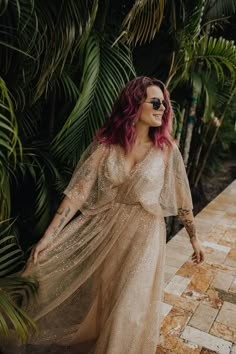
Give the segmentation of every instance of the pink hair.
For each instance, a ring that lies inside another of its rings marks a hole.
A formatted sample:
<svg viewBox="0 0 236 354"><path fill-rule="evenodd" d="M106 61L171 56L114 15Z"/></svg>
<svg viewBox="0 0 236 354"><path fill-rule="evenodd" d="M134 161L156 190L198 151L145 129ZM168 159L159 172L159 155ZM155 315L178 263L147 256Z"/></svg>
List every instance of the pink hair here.
<svg viewBox="0 0 236 354"><path fill-rule="evenodd" d="M128 151L135 141L136 137L136 133L134 124L139 114L141 105L145 100L147 96L147 87L152 86L157 86L162 90L165 101L168 103L168 107L165 111L162 120L162 125L159 127L150 127L149 131L149 135L155 146L163 149L164 145L172 145L173 138L171 136L173 116L173 111L172 109L168 91L163 83L155 78L152 78L141 76L134 79L127 84L121 92L113 107L112 113L102 128L99 129L96 136L96 140L108 144L118 144L123 147L126 152Z"/></svg>

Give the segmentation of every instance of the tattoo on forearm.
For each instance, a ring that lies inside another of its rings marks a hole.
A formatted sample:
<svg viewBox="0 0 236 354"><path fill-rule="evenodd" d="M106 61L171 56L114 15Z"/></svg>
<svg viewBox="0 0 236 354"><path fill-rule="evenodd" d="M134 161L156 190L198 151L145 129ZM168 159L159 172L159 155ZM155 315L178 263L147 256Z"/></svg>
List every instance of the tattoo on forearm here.
<svg viewBox="0 0 236 354"><path fill-rule="evenodd" d="M69 214L71 210L69 206L65 211L65 216L66 218Z"/></svg>
<svg viewBox="0 0 236 354"><path fill-rule="evenodd" d="M60 220L58 227L59 228L63 225L65 218L66 217L62 217Z"/></svg>
<svg viewBox="0 0 236 354"><path fill-rule="evenodd" d="M185 209L181 208L179 208L178 211L178 215L181 220L182 221L185 228L190 238L196 237L196 228L193 220L192 220L188 218L190 214L190 210Z"/></svg>
<svg viewBox="0 0 236 354"><path fill-rule="evenodd" d="M67 209L58 209L56 213L56 214L63 215L63 214L65 215L61 217L59 223L56 227L53 227L51 232L50 233L50 237L52 238L56 236L60 230L61 227L64 223L71 210L70 207L65 208Z"/></svg>
<svg viewBox="0 0 236 354"><path fill-rule="evenodd" d="M52 230L51 234L50 232L50 236L51 238L55 237L58 232L58 227L54 227Z"/></svg>
<svg viewBox="0 0 236 354"><path fill-rule="evenodd" d="M189 209L187 209L179 208L178 211L178 215L180 218L188 216L190 212Z"/></svg>
<svg viewBox="0 0 236 354"><path fill-rule="evenodd" d="M188 220L183 220L184 225L186 229L186 231L187 231L190 238L190 239L196 236L196 228L193 222L194 221Z"/></svg>
<svg viewBox="0 0 236 354"><path fill-rule="evenodd" d="M69 206L65 211L64 213L65 217L64 215L60 220L60 224L59 222L58 228L60 228L63 224L66 219L66 218L69 214L71 209L70 208Z"/></svg>

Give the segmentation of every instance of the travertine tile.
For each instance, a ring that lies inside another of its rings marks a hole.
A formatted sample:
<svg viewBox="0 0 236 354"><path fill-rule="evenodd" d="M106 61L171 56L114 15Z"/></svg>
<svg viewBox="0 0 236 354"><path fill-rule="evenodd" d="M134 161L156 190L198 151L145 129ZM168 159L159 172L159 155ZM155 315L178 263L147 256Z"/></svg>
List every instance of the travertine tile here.
<svg viewBox="0 0 236 354"><path fill-rule="evenodd" d="M205 260L207 263L214 264L220 264L224 263L227 257L227 253L221 251L215 250L214 250L211 248L206 248L205 251L206 255ZM207 250L212 250L211 252L207 252Z"/></svg>
<svg viewBox="0 0 236 354"><path fill-rule="evenodd" d="M176 353L169 349L167 349L160 345L157 346L156 354L176 354Z"/></svg>
<svg viewBox="0 0 236 354"><path fill-rule="evenodd" d="M232 348L231 349L230 354L236 354L236 344L233 344Z"/></svg>
<svg viewBox="0 0 236 354"><path fill-rule="evenodd" d="M179 337L169 334L170 335L161 336L161 343L164 348L167 348L173 352L171 353L178 354L200 354L201 348L201 346L184 340ZM159 354L157 350L156 354Z"/></svg>
<svg viewBox="0 0 236 354"><path fill-rule="evenodd" d="M234 280L231 285L229 289L229 292L236 293L236 278L235 276Z"/></svg>
<svg viewBox="0 0 236 354"><path fill-rule="evenodd" d="M168 314L171 310L173 306L167 303L162 302L161 305L161 311L162 319L164 319L164 317L168 315Z"/></svg>
<svg viewBox="0 0 236 354"><path fill-rule="evenodd" d="M228 274L224 272L217 272L211 284L211 287L218 288L216 289L221 289L227 291L228 291L234 279L234 276L230 274Z"/></svg>
<svg viewBox="0 0 236 354"><path fill-rule="evenodd" d="M215 321L210 331L210 333L218 337L220 337L226 340L236 343L236 332L235 328L232 328L223 324L219 322Z"/></svg>
<svg viewBox="0 0 236 354"><path fill-rule="evenodd" d="M194 327L205 332L209 332L210 329L218 313L218 309L216 309L207 305L202 303L203 304L200 304L191 318L188 324L189 326Z"/></svg>
<svg viewBox="0 0 236 354"><path fill-rule="evenodd" d="M228 266L224 264L213 264L211 265L212 269L212 270L217 271L223 271L228 273L226 274L231 274L235 276L236 276L236 269L234 267Z"/></svg>
<svg viewBox="0 0 236 354"><path fill-rule="evenodd" d="M179 268L187 261L188 257L184 256L180 257L182 256L175 256L169 253L167 249L166 260L165 258L166 264L166 265L174 267Z"/></svg>
<svg viewBox="0 0 236 354"><path fill-rule="evenodd" d="M228 213L225 213L220 222L220 223L228 226L229 224L229 226L233 224L235 219L236 219L236 213L226 212Z"/></svg>
<svg viewBox="0 0 236 354"><path fill-rule="evenodd" d="M221 354L230 354L230 350L232 346L232 343L212 335L204 332L192 327L188 326L187 325L181 336L184 339L205 347L218 352Z"/></svg>
<svg viewBox="0 0 236 354"><path fill-rule="evenodd" d="M164 300L165 302L178 308L180 308L193 313L198 305L199 305L199 302L191 299L173 294L167 293L165 291L164 296Z"/></svg>
<svg viewBox="0 0 236 354"><path fill-rule="evenodd" d="M224 246L217 243L207 241L203 241L203 246L215 249L215 250L227 253L229 253L231 249L230 247Z"/></svg>
<svg viewBox="0 0 236 354"><path fill-rule="evenodd" d="M230 257L231 259L236 261L236 246L233 247L232 246L228 255L229 259Z"/></svg>
<svg viewBox="0 0 236 354"><path fill-rule="evenodd" d="M216 351L205 348L202 348L201 352L199 353L202 354L219 354L219 352L216 352Z"/></svg>
<svg viewBox="0 0 236 354"><path fill-rule="evenodd" d="M207 304L216 309L220 309L221 308L223 304L223 300L219 297L219 291L213 288L209 288L207 291L206 296L203 300L203 303Z"/></svg>
<svg viewBox="0 0 236 354"><path fill-rule="evenodd" d="M203 264L196 266L191 261L192 248L187 234L184 228L167 244L167 263L165 271L166 289L164 296L164 306L163 310L166 315L162 323L162 338L156 354L230 354L236 354L236 345L232 345L236 338L236 326L234 318L236 319L235 305L230 302L236 301L233 297L236 292L236 206L234 210L236 191L236 180L196 217L196 226L206 254L206 260Z"/></svg>
<svg viewBox="0 0 236 354"><path fill-rule="evenodd" d="M233 258L227 257L226 258L224 262L224 264L235 268L236 270L236 260L231 259Z"/></svg>
<svg viewBox="0 0 236 354"><path fill-rule="evenodd" d="M218 315L216 321L221 323L225 325L236 329L236 305L229 302L225 301L222 306L221 310L220 310Z"/></svg>
<svg viewBox="0 0 236 354"><path fill-rule="evenodd" d="M223 234L219 232L218 233L214 232L214 230L211 232L210 232L205 240L209 242L218 243L220 242L223 237Z"/></svg>
<svg viewBox="0 0 236 354"><path fill-rule="evenodd" d="M178 270L178 267L174 267L166 264L165 266L164 275L164 281L166 287L167 285L173 277Z"/></svg>
<svg viewBox="0 0 236 354"><path fill-rule="evenodd" d="M177 275L176 274L165 288L165 292L170 293L177 295L181 295L183 292L187 287L191 280L192 279L184 277Z"/></svg>
<svg viewBox="0 0 236 354"><path fill-rule="evenodd" d="M194 290L201 293L206 291L208 288L214 276L214 272L207 270L200 266L197 268L197 272L192 276L191 281L188 287L189 290Z"/></svg>
<svg viewBox="0 0 236 354"><path fill-rule="evenodd" d="M179 336L182 330L185 326L191 316L191 313L182 309L173 307L166 317L164 319L162 323L161 330L162 335L166 335Z"/></svg>
<svg viewBox="0 0 236 354"><path fill-rule="evenodd" d="M176 248L181 247L180 251L181 250L186 249L191 249L191 243L188 235L185 229L185 235L183 236L181 236L181 232L171 239L168 243L168 247Z"/></svg>
<svg viewBox="0 0 236 354"><path fill-rule="evenodd" d="M192 277L195 272L197 271L197 267L196 266L193 262L188 261L186 262L181 266L183 267L180 267L176 273L178 275L185 277Z"/></svg>

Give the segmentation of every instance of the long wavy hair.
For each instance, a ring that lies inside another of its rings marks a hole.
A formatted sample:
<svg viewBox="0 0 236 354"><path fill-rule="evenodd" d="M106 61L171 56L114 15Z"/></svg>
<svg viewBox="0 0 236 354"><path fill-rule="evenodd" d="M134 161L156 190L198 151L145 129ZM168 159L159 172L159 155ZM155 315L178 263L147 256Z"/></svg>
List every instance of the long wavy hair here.
<svg viewBox="0 0 236 354"><path fill-rule="evenodd" d="M164 112L162 120L162 125L158 127L149 127L149 135L155 146L162 149L166 145L172 145L173 138L171 137L173 117L173 112L168 92L164 84L159 79L141 76L134 79L127 84L121 92L118 98L115 102L110 116L105 123L103 127L98 130L95 140L108 144L118 144L123 147L127 153L135 142L136 136L135 123L139 116L142 104L147 97L147 88L150 86L157 86L162 90L164 98L168 105Z"/></svg>

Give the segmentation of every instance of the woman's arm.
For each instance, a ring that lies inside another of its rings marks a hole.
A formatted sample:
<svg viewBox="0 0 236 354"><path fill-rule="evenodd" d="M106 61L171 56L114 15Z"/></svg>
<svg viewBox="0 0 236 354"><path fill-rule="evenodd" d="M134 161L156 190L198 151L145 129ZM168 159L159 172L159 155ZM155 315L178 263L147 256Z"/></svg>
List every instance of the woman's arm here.
<svg viewBox="0 0 236 354"><path fill-rule="evenodd" d="M43 236L32 251L32 255L34 263L36 263L38 258L38 256L41 252L47 248L47 247L59 233L63 228L72 218L76 213L78 211L78 207L66 196L61 203L56 213L48 227L45 232Z"/></svg>
<svg viewBox="0 0 236 354"><path fill-rule="evenodd" d="M181 221L183 224L189 236L194 252L192 255L192 259L194 263L200 263L204 261L204 253L198 240L196 233L196 229L194 221L194 217L192 211L187 209L179 208L178 211L178 216Z"/></svg>

